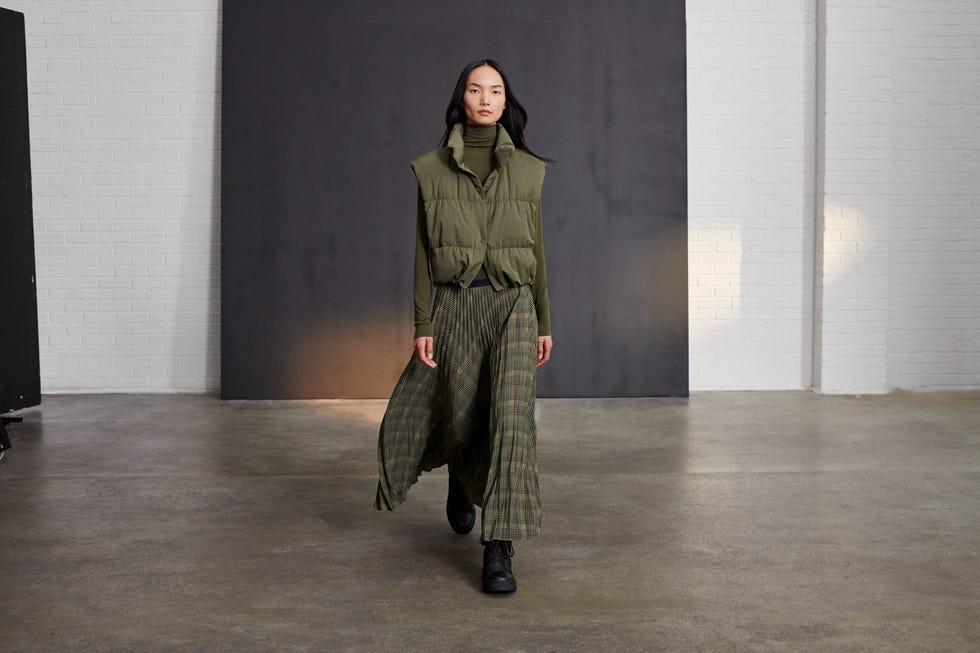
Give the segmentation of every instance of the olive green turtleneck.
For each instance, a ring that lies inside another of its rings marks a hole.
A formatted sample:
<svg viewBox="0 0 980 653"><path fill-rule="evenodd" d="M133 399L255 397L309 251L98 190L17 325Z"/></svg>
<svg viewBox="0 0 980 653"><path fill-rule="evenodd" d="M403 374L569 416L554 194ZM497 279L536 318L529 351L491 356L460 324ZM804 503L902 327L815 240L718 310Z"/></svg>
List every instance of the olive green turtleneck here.
<svg viewBox="0 0 980 653"><path fill-rule="evenodd" d="M480 178L481 183L485 183L487 178L495 166L494 146L496 142L497 124L483 125L474 125L468 124L464 126L463 137L464 146L463 155L463 163Z"/></svg>

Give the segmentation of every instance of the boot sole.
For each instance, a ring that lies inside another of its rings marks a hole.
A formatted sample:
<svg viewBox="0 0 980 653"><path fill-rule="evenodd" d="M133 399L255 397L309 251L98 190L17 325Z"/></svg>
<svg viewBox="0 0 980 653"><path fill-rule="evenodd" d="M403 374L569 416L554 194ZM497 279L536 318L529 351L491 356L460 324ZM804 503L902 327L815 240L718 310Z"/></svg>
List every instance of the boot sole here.
<svg viewBox="0 0 980 653"><path fill-rule="evenodd" d="M508 580L484 580L483 585L483 593L493 594L511 593L516 591L516 579L510 579Z"/></svg>

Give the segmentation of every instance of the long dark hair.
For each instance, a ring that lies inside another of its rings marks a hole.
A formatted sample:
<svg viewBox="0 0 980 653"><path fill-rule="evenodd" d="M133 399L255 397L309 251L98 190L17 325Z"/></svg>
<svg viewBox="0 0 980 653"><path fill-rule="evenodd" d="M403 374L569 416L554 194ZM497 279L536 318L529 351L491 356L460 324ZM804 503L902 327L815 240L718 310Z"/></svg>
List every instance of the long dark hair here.
<svg viewBox="0 0 980 653"><path fill-rule="evenodd" d="M516 148L524 151L546 162L552 162L552 160L536 154L530 150L525 141L524 134L524 128L528 119L526 111L517 99L507 78L499 63L491 59L482 59L467 64L462 71L458 79L446 112L446 129L441 139L441 146L447 146L449 134L456 123L465 123L466 118L464 109L462 105L469 75L476 68L487 65L495 69L500 75L504 82L505 92L505 107L499 121L511 138Z"/></svg>

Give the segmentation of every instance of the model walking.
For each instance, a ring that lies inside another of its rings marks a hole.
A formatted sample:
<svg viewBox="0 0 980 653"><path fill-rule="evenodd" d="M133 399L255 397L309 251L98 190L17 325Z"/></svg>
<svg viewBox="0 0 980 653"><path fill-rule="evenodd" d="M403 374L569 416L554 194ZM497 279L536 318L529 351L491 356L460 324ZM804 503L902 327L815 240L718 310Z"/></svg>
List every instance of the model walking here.
<svg viewBox="0 0 980 653"><path fill-rule="evenodd" d="M483 590L489 593L512 592L517 588L512 569L513 541L537 535L541 520L534 413L537 367L549 361L552 348L540 200L546 160L533 154L525 144L523 130L528 118L499 65L490 59L469 63L461 73L447 111L442 146L412 161L419 189L414 285L415 327L414 354L395 387L381 426L378 445L379 479L375 508L390 511L404 501L408 490L422 472L449 464L449 482L446 512L451 528L462 535L470 532L476 523L476 505L482 506L480 539L483 546Z"/></svg>

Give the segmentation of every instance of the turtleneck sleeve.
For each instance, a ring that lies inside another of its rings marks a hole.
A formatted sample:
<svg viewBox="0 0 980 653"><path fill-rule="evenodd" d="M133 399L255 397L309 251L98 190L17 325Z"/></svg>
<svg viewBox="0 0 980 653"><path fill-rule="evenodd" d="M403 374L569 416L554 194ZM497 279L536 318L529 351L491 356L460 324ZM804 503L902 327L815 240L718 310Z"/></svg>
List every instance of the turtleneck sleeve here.
<svg viewBox="0 0 980 653"><path fill-rule="evenodd" d="M414 266L414 302L415 338L433 336L433 330L431 322L431 307L433 287L428 260L428 241L426 227L426 216L421 189L418 190L418 198L415 261Z"/></svg>
<svg viewBox="0 0 980 653"><path fill-rule="evenodd" d="M534 218L535 240L534 251L536 259L536 275L531 285L532 295L536 310L539 336L552 336L550 317L550 303L548 293L548 283L544 249L541 205L539 201L535 209Z"/></svg>

